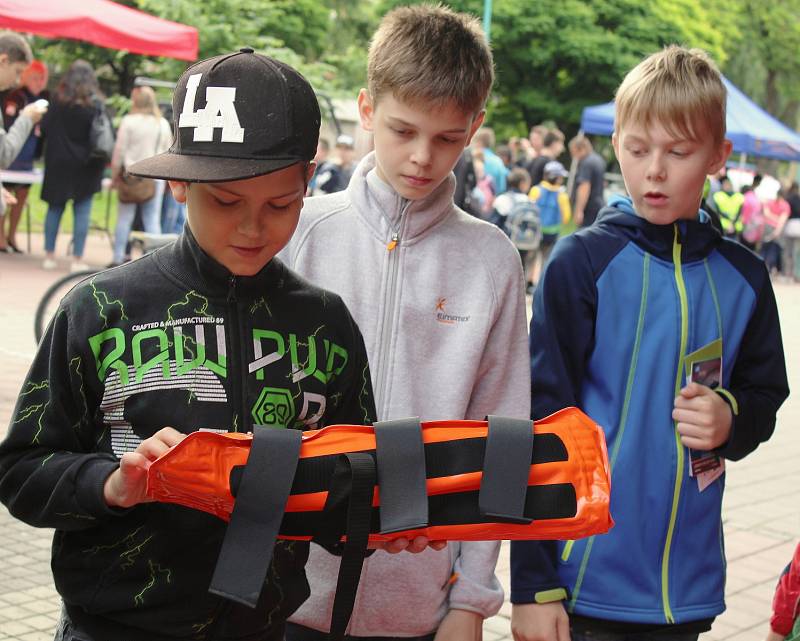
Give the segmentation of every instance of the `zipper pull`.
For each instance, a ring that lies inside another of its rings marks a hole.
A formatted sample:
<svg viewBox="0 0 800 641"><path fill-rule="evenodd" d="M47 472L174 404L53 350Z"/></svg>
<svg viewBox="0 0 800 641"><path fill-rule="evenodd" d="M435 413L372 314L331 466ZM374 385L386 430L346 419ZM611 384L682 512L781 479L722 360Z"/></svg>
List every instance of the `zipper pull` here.
<svg viewBox="0 0 800 641"><path fill-rule="evenodd" d="M231 275L229 279L229 287L228 302L232 303L236 301L236 294L235 290L236 282L236 275Z"/></svg>
<svg viewBox="0 0 800 641"><path fill-rule="evenodd" d="M391 241L387 244L387 251L391 252L392 251L396 248L399 243L399 236L397 232L396 232L394 233L393 233Z"/></svg>

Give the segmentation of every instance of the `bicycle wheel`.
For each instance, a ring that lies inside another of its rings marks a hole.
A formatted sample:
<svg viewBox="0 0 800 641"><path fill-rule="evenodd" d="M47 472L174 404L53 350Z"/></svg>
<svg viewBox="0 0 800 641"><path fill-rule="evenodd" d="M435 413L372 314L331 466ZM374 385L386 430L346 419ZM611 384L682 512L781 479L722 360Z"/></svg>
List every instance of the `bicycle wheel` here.
<svg viewBox="0 0 800 641"><path fill-rule="evenodd" d="M56 281L48 288L42 296L36 310L34 320L34 331L36 343L39 343L46 328L55 314L62 299L72 288L76 283L99 270L91 269L89 270L67 274Z"/></svg>

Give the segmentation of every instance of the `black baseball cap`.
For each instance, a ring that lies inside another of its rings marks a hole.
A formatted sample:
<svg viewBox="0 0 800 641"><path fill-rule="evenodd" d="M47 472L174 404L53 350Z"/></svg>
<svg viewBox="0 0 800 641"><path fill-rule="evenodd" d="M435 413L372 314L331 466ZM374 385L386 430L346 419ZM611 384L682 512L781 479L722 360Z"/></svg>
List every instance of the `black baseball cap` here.
<svg viewBox="0 0 800 641"><path fill-rule="evenodd" d="M168 151L133 164L127 171L138 176L194 182L227 182L260 176L300 162L310 162L316 154L321 118L317 98L309 82L293 68L275 59L256 53L249 47L237 52L218 56L195 63L182 74L173 94L173 143Z"/></svg>

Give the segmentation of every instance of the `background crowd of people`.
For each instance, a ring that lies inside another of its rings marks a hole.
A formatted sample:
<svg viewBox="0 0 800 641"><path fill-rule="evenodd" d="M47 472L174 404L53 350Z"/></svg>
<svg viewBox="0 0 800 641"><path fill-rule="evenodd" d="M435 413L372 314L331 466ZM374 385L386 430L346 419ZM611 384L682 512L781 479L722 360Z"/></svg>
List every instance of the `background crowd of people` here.
<svg viewBox="0 0 800 641"><path fill-rule="evenodd" d="M8 130L25 107L43 98L51 101L49 111L33 130L9 170L29 173L40 160L45 168L40 198L46 203L44 269L56 269L55 250L61 220L68 204L72 202L73 230L69 252L72 256L72 271L88 269L82 258L89 226L93 199L102 188L104 174L110 173L110 187L118 192L111 267L131 259L130 231L139 229L152 234L180 232L186 217L182 206L175 202L162 180L138 186L143 196L127 196L125 167L168 148L172 140L171 126L161 113L156 94L149 86L136 86L130 95L130 110L117 123L115 148L110 162L91 156L90 131L96 111L104 109L105 100L92 67L82 59L74 62L50 92L48 67L35 59L22 72L18 88L7 91L2 99L4 126ZM477 217L494 222L511 236L517 228L517 244L525 266L528 288L532 291L556 238L573 229L591 225L608 199L607 161L580 132L567 143L565 134L554 125L533 125L527 137L512 137L499 144L491 127L482 126L454 169L457 180L455 203ZM704 205L726 236L733 237L761 254L772 272L800 282L800 198L796 181L788 184L776 194L759 188L761 177L758 173L748 182L732 179L724 171L710 178ZM309 184L307 195L321 195L345 190L358 160L352 135L339 134L333 144L325 137L319 140L316 171ZM30 183L6 183L7 212L0 219L0 252L22 253L17 238L19 222L30 193ZM536 232L518 230L536 217L551 219ZM512 199L497 199L505 193L523 194L534 206L519 208L525 201L516 196ZM511 200L517 204L517 214L511 216ZM529 222L520 224L520 215Z"/></svg>

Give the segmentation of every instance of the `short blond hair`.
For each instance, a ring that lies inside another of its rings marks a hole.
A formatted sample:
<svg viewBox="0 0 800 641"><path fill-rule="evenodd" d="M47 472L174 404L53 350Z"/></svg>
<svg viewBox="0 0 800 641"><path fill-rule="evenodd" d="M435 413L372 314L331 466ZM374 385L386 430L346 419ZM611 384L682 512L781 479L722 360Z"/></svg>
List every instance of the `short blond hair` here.
<svg viewBox="0 0 800 641"><path fill-rule="evenodd" d="M476 114L483 110L494 80L493 60L490 47L478 20L467 14L455 12L441 5L422 4L394 9L384 16L370 43L367 74L369 95L376 105L380 97L390 92L398 99L414 104L453 105L465 113Z"/></svg>
<svg viewBox="0 0 800 641"><path fill-rule="evenodd" d="M699 49L689 49L675 45L671 45L649 56L630 71L617 90L615 100L615 128L618 133L627 122L638 122L648 126L655 120L672 133L681 135L690 140L699 140L710 132L716 144L721 144L725 138L726 124L726 104L727 92L718 69L707 53Z"/></svg>

